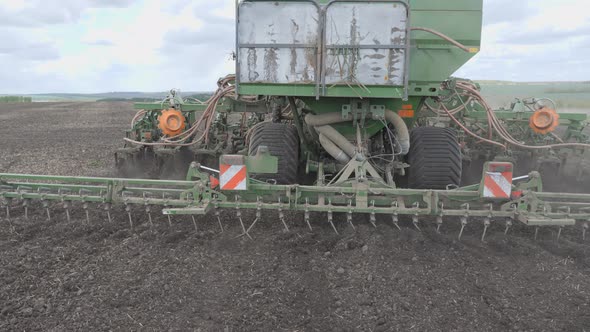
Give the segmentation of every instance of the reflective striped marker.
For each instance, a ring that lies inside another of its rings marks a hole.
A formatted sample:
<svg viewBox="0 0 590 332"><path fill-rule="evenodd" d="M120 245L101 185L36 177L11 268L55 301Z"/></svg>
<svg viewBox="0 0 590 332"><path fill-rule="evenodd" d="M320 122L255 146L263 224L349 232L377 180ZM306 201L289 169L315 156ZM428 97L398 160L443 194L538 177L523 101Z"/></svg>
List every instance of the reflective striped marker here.
<svg viewBox="0 0 590 332"><path fill-rule="evenodd" d="M220 167L220 180L221 190L247 190L247 172L246 165L233 165L221 164Z"/></svg>
<svg viewBox="0 0 590 332"><path fill-rule="evenodd" d="M510 199L512 195L512 187L513 179L512 164L506 163L490 163L487 170L484 174L483 187L483 192L482 194L484 198L499 199Z"/></svg>
<svg viewBox="0 0 590 332"><path fill-rule="evenodd" d="M484 185L484 197L489 198L499 198L508 199L511 197L512 189L512 173L500 173L486 172L485 180Z"/></svg>

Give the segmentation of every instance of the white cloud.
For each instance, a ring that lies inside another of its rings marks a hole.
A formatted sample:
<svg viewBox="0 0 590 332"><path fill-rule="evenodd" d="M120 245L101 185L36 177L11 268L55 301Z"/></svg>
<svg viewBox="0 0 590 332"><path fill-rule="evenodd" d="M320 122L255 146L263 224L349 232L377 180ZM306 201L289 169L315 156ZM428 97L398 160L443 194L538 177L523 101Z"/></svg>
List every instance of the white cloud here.
<svg viewBox="0 0 590 332"><path fill-rule="evenodd" d="M14 13L21 11L31 5L24 0L12 0L10 1L6 1L0 2L0 8L3 8L9 12Z"/></svg>
<svg viewBox="0 0 590 332"><path fill-rule="evenodd" d="M0 48L0 93L19 92L93 92L121 90L161 91L174 87L186 90L212 90L217 78L234 71L234 63L228 59L235 46L234 0L170 0L166 1L152 0L0 0L0 32L3 36L3 44ZM588 80L590 76L590 16L583 8L587 2L580 0L536 0L485 0L483 43L481 53L460 70L457 75L478 79L535 80ZM19 78L4 80L12 76Z"/></svg>
<svg viewBox="0 0 590 332"><path fill-rule="evenodd" d="M0 26L9 26L36 27L48 24L64 24L77 22L81 15L89 9L94 8L125 7L136 0L0 0Z"/></svg>
<svg viewBox="0 0 590 332"><path fill-rule="evenodd" d="M457 72L456 76L468 77L478 79L529 81L589 80L590 76L590 53L587 46L590 41L590 13L584 10L586 2L582 0L571 0L553 1L545 0L517 2L515 6L510 6L508 0L484 0L484 25L481 52L471 61ZM504 10L508 18L494 16L501 15Z"/></svg>

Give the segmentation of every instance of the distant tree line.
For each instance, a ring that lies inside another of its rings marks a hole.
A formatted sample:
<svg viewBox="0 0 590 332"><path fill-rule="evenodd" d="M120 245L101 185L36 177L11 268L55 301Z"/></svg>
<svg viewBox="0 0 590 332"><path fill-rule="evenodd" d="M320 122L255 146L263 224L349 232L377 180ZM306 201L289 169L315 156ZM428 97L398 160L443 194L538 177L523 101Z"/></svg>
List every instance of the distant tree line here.
<svg viewBox="0 0 590 332"><path fill-rule="evenodd" d="M18 96L0 96L0 103L31 103L32 101L32 97Z"/></svg>

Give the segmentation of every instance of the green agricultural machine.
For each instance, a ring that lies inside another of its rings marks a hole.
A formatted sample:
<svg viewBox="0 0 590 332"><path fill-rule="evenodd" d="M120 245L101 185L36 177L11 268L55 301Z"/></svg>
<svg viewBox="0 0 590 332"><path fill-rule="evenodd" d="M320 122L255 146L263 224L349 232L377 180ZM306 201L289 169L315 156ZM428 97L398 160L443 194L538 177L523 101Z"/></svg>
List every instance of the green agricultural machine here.
<svg viewBox="0 0 590 332"><path fill-rule="evenodd" d="M33 201L40 201L50 218L49 207L60 203L68 212L72 205L79 205L87 211L91 205L101 205L110 219L113 205L125 205L132 225L132 205L144 206L148 214L157 206L167 215L213 215L220 222L220 209L234 209L244 235L248 237L265 210L274 210L287 231L286 211L300 211L311 229L311 212L327 213L327 223L337 232L333 213L343 214L352 228L355 214L367 214L371 224L376 225L378 215L386 215L395 227L404 215L418 228L422 217L431 217L439 229L445 220L461 222L462 229L471 221L480 220L485 226L483 237L494 221L502 224L506 231L517 221L530 226L580 226L584 239L590 218L590 195L579 193L545 193L541 176L581 183L588 177L590 140L584 132L587 115L558 113L551 99L516 100L509 109L493 110L481 95L479 85L469 80L448 77L480 51L482 20L482 0L456 0L362 1L332 0L264 1L244 0L236 3L236 73L218 80L218 89L207 101L184 99L175 90L162 102L135 104L138 110L125 137L125 146L116 152L116 164L122 178L85 178L0 174L0 193L9 216L15 201L22 202L27 212ZM255 210L256 219L246 226L241 216L243 209Z"/></svg>

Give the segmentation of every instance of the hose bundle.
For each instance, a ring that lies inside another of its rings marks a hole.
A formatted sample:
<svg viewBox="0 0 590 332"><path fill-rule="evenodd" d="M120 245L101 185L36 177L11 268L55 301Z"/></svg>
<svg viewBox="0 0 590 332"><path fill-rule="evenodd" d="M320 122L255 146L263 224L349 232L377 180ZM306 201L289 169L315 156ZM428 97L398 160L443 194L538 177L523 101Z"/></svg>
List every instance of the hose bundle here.
<svg viewBox="0 0 590 332"><path fill-rule="evenodd" d="M454 109L450 110L443 103L439 101L440 108L437 110L426 104L429 109L435 113L441 115L446 115L469 135L483 142L506 149L509 145L524 149L534 150L560 148L590 148L590 144L582 143L563 143L537 146L529 145L519 141L512 136L509 131L495 113L489 104L485 100L473 83L459 81L456 86L465 92L459 97L468 97L468 102L473 100L480 104L485 110L487 114L488 126L487 138L482 137L472 132L454 116L466 108L467 102ZM505 143L492 140L494 134L501 138Z"/></svg>
<svg viewBox="0 0 590 332"><path fill-rule="evenodd" d="M177 135L169 137L164 137L158 142L151 143L138 141L127 138L123 139L129 143L147 146L164 146L179 147L195 145L204 142L206 145L209 141L209 136L211 127L215 119L217 105L222 98L227 97L236 97L235 85L232 82L236 81L234 75L228 75L217 82L218 88L214 94L202 104L208 105L200 118L191 126L188 129ZM132 121L132 128L138 120L148 112L144 110L140 110L135 116Z"/></svg>

